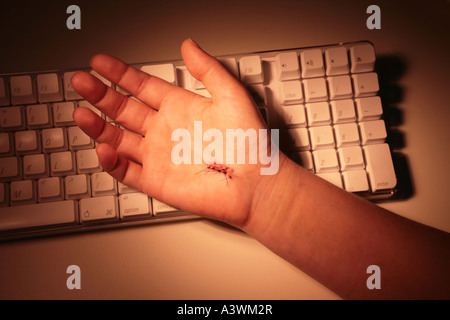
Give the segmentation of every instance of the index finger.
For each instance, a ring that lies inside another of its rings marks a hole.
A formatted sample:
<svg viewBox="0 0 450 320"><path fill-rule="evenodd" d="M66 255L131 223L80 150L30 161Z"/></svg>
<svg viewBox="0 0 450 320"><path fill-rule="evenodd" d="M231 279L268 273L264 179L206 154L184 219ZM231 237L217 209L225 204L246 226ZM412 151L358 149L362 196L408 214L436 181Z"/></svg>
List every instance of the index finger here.
<svg viewBox="0 0 450 320"><path fill-rule="evenodd" d="M91 60L91 64L92 68L107 79L111 81L141 101L154 109L158 110L160 107L162 102L166 96L182 89L159 78L148 74L133 67L114 57L104 54L96 54Z"/></svg>

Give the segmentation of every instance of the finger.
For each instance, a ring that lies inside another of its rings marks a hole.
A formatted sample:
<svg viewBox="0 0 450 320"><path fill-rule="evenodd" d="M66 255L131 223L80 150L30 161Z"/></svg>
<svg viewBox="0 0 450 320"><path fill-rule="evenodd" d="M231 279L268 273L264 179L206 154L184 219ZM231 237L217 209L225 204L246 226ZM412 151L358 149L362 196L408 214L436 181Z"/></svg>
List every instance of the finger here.
<svg viewBox="0 0 450 320"><path fill-rule="evenodd" d="M217 97L219 98L229 96L236 98L236 95L242 95L242 97L247 97L245 90L238 80L215 58L211 56L204 51L191 39L187 39L183 43L181 47L182 56L187 68L191 74L193 76L204 84L206 88L213 98Z"/></svg>
<svg viewBox="0 0 450 320"><path fill-rule="evenodd" d="M161 103L167 95L177 92L184 90L159 78L148 74L128 65L120 60L104 54L97 54L91 60L91 67L103 76L131 94L146 104L157 110L160 108Z"/></svg>
<svg viewBox="0 0 450 320"><path fill-rule="evenodd" d="M104 83L89 73L83 72L78 72L72 78L72 84L75 90L80 93L83 97L96 107L115 121L127 128L144 136L147 127L146 124L152 116L156 114L156 111L135 100L124 95L111 88L104 85Z"/></svg>
<svg viewBox="0 0 450 320"><path fill-rule="evenodd" d="M141 163L142 161L141 149L142 143L142 138L136 134L119 128L104 120L91 110L83 107L75 110L73 114L73 118L76 123L86 134L99 143L107 143L117 151L120 155L129 159L135 162Z"/></svg>
<svg viewBox="0 0 450 320"><path fill-rule="evenodd" d="M118 154L114 148L107 144L99 144L96 149L97 154L101 165L104 170L109 173L112 177L128 186L137 190L142 190L141 181L142 167L138 164L125 158Z"/></svg>

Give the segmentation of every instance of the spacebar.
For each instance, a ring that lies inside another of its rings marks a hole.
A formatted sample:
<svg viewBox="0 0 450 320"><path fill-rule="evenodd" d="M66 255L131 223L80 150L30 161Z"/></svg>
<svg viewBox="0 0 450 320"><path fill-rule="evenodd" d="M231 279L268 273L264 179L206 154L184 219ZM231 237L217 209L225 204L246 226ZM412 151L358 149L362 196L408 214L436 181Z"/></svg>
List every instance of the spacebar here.
<svg viewBox="0 0 450 320"><path fill-rule="evenodd" d="M45 203L32 204L20 206L15 206L0 208L0 231L14 230L19 229L41 227L61 225L77 224L77 203L73 200L62 201Z"/></svg>

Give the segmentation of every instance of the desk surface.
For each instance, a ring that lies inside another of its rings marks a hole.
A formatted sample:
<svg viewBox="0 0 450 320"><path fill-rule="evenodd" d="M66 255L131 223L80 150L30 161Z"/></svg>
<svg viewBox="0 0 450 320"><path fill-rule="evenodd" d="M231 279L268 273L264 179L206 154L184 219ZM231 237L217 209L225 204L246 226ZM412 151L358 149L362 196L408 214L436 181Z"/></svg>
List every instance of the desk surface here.
<svg viewBox="0 0 450 320"><path fill-rule="evenodd" d="M403 146L399 151L405 155L413 192L408 199L379 204L398 214L446 231L450 232L450 209L447 192L450 131L448 127L450 120L448 81L448 42L450 10L448 1L429 1L426 8L410 2L376 1L381 10L381 30L368 30L366 25L368 1L230 1L194 1L183 4L171 1L73 1L81 7L81 30L68 30L65 23L68 16L65 12L69 2L34 1L39 5L18 1L0 3L1 72L14 72L88 66L89 57L98 52L110 53L130 63L180 58L179 46L184 38L193 37L204 49L215 55L309 46L370 39L375 45L378 57L391 57L401 62L404 68L395 81L402 95L395 107L400 120L397 127L402 136ZM0 299L16 298L157 299L340 299L336 295L273 253L246 234L218 223L205 220L197 220L127 229L12 242L0 244ZM66 267L73 264L81 267L82 290L68 290L66 286Z"/></svg>

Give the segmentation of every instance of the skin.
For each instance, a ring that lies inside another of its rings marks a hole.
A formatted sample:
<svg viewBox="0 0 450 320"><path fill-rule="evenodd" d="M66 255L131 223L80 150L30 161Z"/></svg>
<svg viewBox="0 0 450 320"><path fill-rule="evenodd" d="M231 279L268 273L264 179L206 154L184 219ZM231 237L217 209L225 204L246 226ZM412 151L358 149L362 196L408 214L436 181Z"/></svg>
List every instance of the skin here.
<svg viewBox="0 0 450 320"><path fill-rule="evenodd" d="M78 108L73 115L74 120L83 131L98 142L97 153L102 167L117 180L175 207L212 219L223 221L244 231L282 257L344 298L351 299L450 299L450 238L449 234L403 218L336 187L301 168L280 152L278 173L274 175L260 175L261 163L229 165L233 170L233 179L225 181L223 174L215 173L197 174L205 169L205 164L174 164L171 158L171 150L179 141L170 141L174 129L185 128L193 135L193 121L202 121L203 133L210 127L221 130L239 128L266 129L265 125L249 93L218 61L206 53L191 39L186 39L181 46L182 57L190 74L203 83L212 97L206 98L144 73L115 58L102 54L94 56L91 61L91 68L140 100L132 99L108 87L88 73L80 72L73 76L72 85L83 97L127 130L111 125L86 108ZM381 267L381 290L369 290L365 284L369 275L366 271L371 264Z"/></svg>

